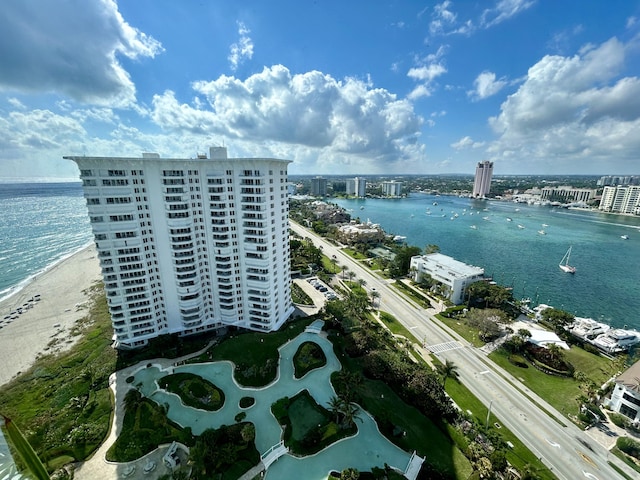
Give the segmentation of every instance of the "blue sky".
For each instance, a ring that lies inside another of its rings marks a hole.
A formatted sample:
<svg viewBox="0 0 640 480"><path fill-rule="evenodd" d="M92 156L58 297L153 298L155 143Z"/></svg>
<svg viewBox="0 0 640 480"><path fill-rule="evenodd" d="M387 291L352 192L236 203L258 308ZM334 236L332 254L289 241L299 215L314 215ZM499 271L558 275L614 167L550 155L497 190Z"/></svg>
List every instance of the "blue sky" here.
<svg viewBox="0 0 640 480"><path fill-rule="evenodd" d="M292 0L184 0L6 0L0 13L0 178L77 178L76 166L62 155L140 156L142 152L157 152L164 157L192 157L214 145L226 145L231 157L273 157L291 159L290 174L412 174L473 173L477 161L494 160L494 174L640 174L640 0L517 0L450 1Z"/></svg>

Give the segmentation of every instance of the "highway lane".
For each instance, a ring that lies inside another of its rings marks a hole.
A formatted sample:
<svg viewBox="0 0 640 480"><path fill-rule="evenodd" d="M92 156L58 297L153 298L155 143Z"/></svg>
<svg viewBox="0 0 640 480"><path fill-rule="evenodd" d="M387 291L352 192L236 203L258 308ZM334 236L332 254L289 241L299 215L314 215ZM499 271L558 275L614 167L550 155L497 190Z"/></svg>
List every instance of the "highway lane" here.
<svg viewBox="0 0 640 480"><path fill-rule="evenodd" d="M300 235L311 239L328 257L335 255L340 265L345 265L366 281L366 288L378 290L381 309L392 314L419 339L435 350L438 358L442 361L450 360L456 364L461 381L478 399L491 408L493 414L500 419L499 423L507 427L561 480L572 480L580 478L607 480L623 478L606 461L611 461L633 478L638 475L581 430L516 379L487 359L485 354L472 346L425 310L400 295L387 281L376 276L338 248L327 241L295 223L291 222L292 230Z"/></svg>

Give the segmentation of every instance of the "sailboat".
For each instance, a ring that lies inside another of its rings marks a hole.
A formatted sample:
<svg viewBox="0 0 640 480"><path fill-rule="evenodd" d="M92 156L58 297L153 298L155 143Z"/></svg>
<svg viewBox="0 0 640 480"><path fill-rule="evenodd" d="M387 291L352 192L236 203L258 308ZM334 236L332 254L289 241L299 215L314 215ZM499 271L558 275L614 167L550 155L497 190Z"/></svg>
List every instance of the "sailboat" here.
<svg viewBox="0 0 640 480"><path fill-rule="evenodd" d="M568 250L563 257L560 262L559 267L564 272L573 274L576 272L576 268L570 265L569 266L569 261L572 248L571 245Z"/></svg>

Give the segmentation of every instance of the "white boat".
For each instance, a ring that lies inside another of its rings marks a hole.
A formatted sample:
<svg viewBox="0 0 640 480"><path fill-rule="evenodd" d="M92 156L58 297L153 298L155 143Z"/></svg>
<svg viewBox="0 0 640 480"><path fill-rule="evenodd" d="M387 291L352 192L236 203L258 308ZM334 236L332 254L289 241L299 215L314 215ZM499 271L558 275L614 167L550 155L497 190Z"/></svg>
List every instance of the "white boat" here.
<svg viewBox="0 0 640 480"><path fill-rule="evenodd" d="M573 323L569 328L569 332L574 335L585 340L592 339L609 331L610 330L610 326L603 323L597 322L593 319L576 317Z"/></svg>
<svg viewBox="0 0 640 480"><path fill-rule="evenodd" d="M508 217L505 219L509 222L513 221L512 220L512 218Z"/></svg>
<svg viewBox="0 0 640 480"><path fill-rule="evenodd" d="M470 228L475 230L476 228L477 230L477 226L475 225L471 225Z"/></svg>
<svg viewBox="0 0 640 480"><path fill-rule="evenodd" d="M542 229L537 232L541 235L546 235L546 233L544 229Z"/></svg>
<svg viewBox="0 0 640 480"><path fill-rule="evenodd" d="M615 353L628 350L630 346L634 345L640 342L640 333L634 330L612 329L598 336L591 343L606 352L611 353Z"/></svg>
<svg viewBox="0 0 640 480"><path fill-rule="evenodd" d="M524 229L526 227L520 224L518 224L518 228L520 229Z"/></svg>
<svg viewBox="0 0 640 480"><path fill-rule="evenodd" d="M568 250L563 257L560 262L559 267L564 272L573 274L576 272L576 268L570 265L569 266L569 261L572 248L571 245Z"/></svg>
<svg viewBox="0 0 640 480"><path fill-rule="evenodd" d="M544 227L548 227L549 225L545 223L542 223L541 226Z"/></svg>
<svg viewBox="0 0 640 480"><path fill-rule="evenodd" d="M625 240L628 240L629 238L629 236L627 235L621 235L621 238Z"/></svg>

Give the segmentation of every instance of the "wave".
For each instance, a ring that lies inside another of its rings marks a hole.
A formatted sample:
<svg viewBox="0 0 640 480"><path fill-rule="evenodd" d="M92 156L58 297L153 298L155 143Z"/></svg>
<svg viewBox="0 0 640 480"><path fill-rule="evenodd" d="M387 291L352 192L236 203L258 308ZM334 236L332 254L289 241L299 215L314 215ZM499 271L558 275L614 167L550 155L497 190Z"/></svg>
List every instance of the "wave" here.
<svg viewBox="0 0 640 480"><path fill-rule="evenodd" d="M85 249L93 244L93 239L82 246L71 251L65 253L53 259L53 261L41 269L21 281L17 284L4 289L0 291L0 303L8 299L23 290L26 286L30 284L37 278L46 272L54 268L66 260Z"/></svg>

